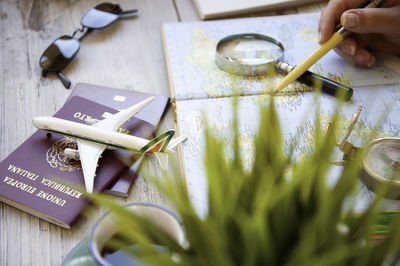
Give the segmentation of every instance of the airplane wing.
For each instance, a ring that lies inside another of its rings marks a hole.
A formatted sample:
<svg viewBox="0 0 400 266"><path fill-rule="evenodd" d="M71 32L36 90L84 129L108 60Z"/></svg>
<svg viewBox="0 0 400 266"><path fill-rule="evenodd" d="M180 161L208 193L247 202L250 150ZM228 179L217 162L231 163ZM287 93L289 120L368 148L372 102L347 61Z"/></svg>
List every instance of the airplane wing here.
<svg viewBox="0 0 400 266"><path fill-rule="evenodd" d="M106 148L106 145L101 144L80 139L77 139L78 150L79 152L83 173L87 193L92 193L93 191L94 180L97 166L98 165L98 161L101 155Z"/></svg>
<svg viewBox="0 0 400 266"><path fill-rule="evenodd" d="M99 158L107 146L99 143L87 141L81 139L77 139L78 149L80 157L86 189L87 193L92 193L93 191L94 180ZM112 131L116 131L119 127L146 105L155 99L155 97L149 97L149 98L119 112L107 118L90 125L94 127Z"/></svg>
<svg viewBox="0 0 400 266"><path fill-rule="evenodd" d="M123 124L139 111L145 106L149 103L155 99L155 97L149 97L149 98L121 111L109 117L95 123L91 126L98 128L115 131Z"/></svg>
<svg viewBox="0 0 400 266"><path fill-rule="evenodd" d="M170 143L169 143L167 148L172 150L174 148L179 144L185 140L186 138L186 136L181 136L177 137L171 140Z"/></svg>

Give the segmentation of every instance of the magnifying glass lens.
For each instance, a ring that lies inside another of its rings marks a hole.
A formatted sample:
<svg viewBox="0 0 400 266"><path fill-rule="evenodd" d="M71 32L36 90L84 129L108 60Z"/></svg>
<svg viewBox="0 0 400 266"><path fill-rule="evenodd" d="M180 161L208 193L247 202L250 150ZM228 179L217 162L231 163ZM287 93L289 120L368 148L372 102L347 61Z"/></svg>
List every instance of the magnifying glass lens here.
<svg viewBox="0 0 400 266"><path fill-rule="evenodd" d="M273 43L263 40L253 38L249 39L235 40L226 43L220 47L219 52L223 55L228 58L228 57L235 61L238 61L242 63L253 64L264 64L273 61L275 61L282 57L283 53L280 47Z"/></svg>
<svg viewBox="0 0 400 266"><path fill-rule="evenodd" d="M216 63L222 70L239 75L260 75L265 74L271 71L275 62L282 59L284 50L282 44L278 41L268 36L257 34L240 34L229 36L219 41L216 51Z"/></svg>

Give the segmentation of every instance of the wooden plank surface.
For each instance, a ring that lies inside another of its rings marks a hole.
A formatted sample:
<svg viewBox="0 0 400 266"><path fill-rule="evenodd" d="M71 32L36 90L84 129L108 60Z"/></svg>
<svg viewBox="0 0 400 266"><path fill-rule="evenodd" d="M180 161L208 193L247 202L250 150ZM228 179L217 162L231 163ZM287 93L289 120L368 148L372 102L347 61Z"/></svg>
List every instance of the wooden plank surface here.
<svg viewBox="0 0 400 266"><path fill-rule="evenodd" d="M65 89L56 75L50 74L45 78L41 77L41 69L38 63L40 55L51 42L63 34L72 34L74 30L80 26L80 19L87 9L103 1L91 0L0 0L0 129L0 160L2 160L35 131L31 123L32 118L39 115L53 115L63 104L71 91ZM122 0L118 2L123 9L139 8L138 18L124 18L105 29L94 31L82 40L80 50L75 58L63 73L71 79L72 86L78 82L83 82L162 95L169 95L168 78L163 52L160 28L161 22L186 21L200 20L191 0ZM95 220L102 214L104 210L89 210L70 230L62 229L16 209L0 203L0 265L59 265L71 249L88 234ZM121 202L149 202L164 205L169 205L162 196L141 174L127 200L115 199ZM266 12L253 15L270 15L316 11L320 10L323 4L306 6L275 12ZM150 175L160 176L159 171L152 159L143 164L142 171ZM173 127L171 109L162 123L162 129Z"/></svg>

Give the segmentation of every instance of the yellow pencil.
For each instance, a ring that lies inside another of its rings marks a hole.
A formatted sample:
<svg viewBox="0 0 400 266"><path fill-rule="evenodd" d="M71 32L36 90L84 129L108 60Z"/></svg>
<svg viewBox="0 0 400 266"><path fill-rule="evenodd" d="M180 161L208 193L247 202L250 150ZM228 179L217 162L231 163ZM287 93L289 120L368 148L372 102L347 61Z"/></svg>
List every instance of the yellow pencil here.
<svg viewBox="0 0 400 266"><path fill-rule="evenodd" d="M318 48L308 57L285 77L277 87L275 91L280 91L298 78L305 72L315 63L333 48L339 44L345 37L347 37L350 32L341 27L339 31L335 32L328 41L323 44ZM374 0L369 3L365 8L373 8L379 6L383 0Z"/></svg>

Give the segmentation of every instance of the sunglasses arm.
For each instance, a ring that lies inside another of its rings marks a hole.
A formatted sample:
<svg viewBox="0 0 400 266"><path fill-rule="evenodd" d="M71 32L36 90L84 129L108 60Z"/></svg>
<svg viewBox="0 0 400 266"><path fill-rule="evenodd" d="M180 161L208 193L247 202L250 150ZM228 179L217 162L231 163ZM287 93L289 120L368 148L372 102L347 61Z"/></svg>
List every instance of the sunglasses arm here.
<svg viewBox="0 0 400 266"><path fill-rule="evenodd" d="M137 15L138 11L137 9L132 9L134 10L130 10L122 11L120 14L120 15L126 17L124 16L128 16Z"/></svg>
<svg viewBox="0 0 400 266"><path fill-rule="evenodd" d="M57 72L57 74L60 79L65 87L65 88L69 89L71 84L71 82L65 75L60 72Z"/></svg>

